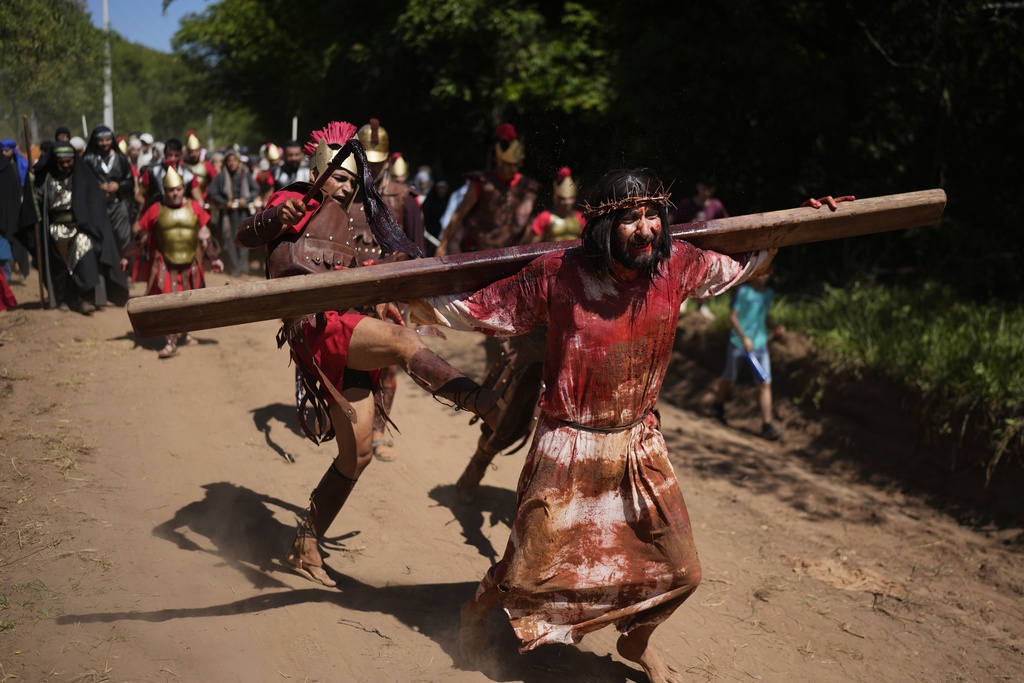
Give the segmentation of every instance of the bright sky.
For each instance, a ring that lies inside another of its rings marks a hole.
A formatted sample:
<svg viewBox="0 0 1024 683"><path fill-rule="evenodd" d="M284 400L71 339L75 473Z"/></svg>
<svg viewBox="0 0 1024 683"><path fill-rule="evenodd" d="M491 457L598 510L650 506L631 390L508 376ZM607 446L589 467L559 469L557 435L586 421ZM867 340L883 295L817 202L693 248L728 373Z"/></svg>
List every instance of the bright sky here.
<svg viewBox="0 0 1024 683"><path fill-rule="evenodd" d="M163 52L171 52L171 37L178 30L181 17L189 13L200 13L214 0L173 0L165 13L161 12L162 0L107 0L111 29L129 40ZM103 28L103 0L88 0L87 5L94 25Z"/></svg>

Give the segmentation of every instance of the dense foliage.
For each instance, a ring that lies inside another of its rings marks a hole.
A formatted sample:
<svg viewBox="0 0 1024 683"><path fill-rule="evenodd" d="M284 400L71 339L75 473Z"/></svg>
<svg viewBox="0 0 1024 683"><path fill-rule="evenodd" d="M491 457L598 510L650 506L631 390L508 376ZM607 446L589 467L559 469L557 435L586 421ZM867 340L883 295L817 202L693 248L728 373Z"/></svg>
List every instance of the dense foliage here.
<svg viewBox="0 0 1024 683"><path fill-rule="evenodd" d="M1024 320L1024 309L995 302L981 306L959 301L949 286L932 284L916 289L854 285L843 288L829 287L815 300L782 299L775 308L774 316L789 328L811 335L839 369L868 370L887 376L896 386L901 385L922 398L922 417L934 433L951 433L960 437L968 433L981 433L992 445L984 463L990 476L1004 456L1011 455L1019 464L1024 453Z"/></svg>
<svg viewBox="0 0 1024 683"><path fill-rule="evenodd" d="M39 122L45 124L41 133L50 139L57 124L80 129L80 113L97 104L102 113L102 83L103 45L101 32L95 30L88 18L73 0L0 0L0 135L24 140L22 116L31 116L32 136L38 141L40 135Z"/></svg>

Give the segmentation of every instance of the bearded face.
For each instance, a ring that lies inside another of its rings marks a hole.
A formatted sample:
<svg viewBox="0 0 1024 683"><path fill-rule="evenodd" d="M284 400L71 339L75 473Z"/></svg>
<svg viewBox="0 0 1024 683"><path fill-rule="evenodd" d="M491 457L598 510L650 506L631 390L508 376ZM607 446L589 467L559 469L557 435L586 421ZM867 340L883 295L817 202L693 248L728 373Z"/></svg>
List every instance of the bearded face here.
<svg viewBox="0 0 1024 683"><path fill-rule="evenodd" d="M284 167L290 171L298 169L304 157L303 149L299 146L291 146L284 149Z"/></svg>
<svg viewBox="0 0 1024 683"><path fill-rule="evenodd" d="M69 157L61 157L56 159L56 171L58 176L63 179L68 177L72 174L75 163L75 156Z"/></svg>
<svg viewBox="0 0 1024 683"><path fill-rule="evenodd" d="M647 271L656 261L657 248L663 238L662 222L658 209L654 204L643 204L625 214L616 226L612 238L612 254L615 260L626 269L634 271Z"/></svg>

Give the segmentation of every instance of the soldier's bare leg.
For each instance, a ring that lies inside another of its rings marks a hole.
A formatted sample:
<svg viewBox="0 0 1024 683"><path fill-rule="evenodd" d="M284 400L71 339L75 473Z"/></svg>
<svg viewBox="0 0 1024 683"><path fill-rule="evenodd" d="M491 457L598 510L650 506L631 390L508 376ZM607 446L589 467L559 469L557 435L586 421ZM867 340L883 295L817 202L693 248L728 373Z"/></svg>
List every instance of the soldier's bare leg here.
<svg viewBox="0 0 1024 683"><path fill-rule="evenodd" d="M330 467L312 493L306 518L301 524L287 559L288 564L298 573L329 587L337 585L324 568L318 544L345 503L361 473L372 459L372 428L375 406L371 392L364 388L351 388L341 393L354 409L356 418L354 423L336 403L331 405L330 411L332 423L335 429L338 454Z"/></svg>

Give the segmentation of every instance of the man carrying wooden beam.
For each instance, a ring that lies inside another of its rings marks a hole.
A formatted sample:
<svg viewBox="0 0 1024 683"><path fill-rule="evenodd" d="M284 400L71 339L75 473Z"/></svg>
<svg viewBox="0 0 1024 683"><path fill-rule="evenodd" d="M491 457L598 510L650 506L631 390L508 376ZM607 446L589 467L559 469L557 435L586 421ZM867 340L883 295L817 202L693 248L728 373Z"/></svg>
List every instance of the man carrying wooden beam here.
<svg viewBox="0 0 1024 683"><path fill-rule="evenodd" d="M477 415L500 434L508 430L507 420L517 424L532 410L532 395L508 405L517 389L511 384L502 395L476 384L424 346L419 334L406 327L387 323L375 316L373 306L285 318L278 344L288 343L300 377L298 404L300 425L316 444L335 437L339 453L311 494L309 507L286 560L291 570L326 586L337 585L324 567L318 544L348 498L359 476L373 458L372 441L375 407L374 395L379 393L379 368L399 364L418 385L436 396ZM382 252L420 255L418 248L404 235L374 185L365 153L350 123L335 122L314 133L304 152L312 159L310 176L314 183L294 183L271 196L265 210L243 221L235 238L239 245L251 248L266 246L268 275L273 278L322 273L372 264ZM362 178L363 206L373 235L364 235L354 229L345 208L352 196L357 175ZM352 155L357 163L347 169L342 166Z"/></svg>
<svg viewBox="0 0 1024 683"><path fill-rule="evenodd" d="M517 508L504 557L487 572L474 597L462 609L461 649L463 657L479 667L487 664L486 622L491 608L503 607L525 651L546 643L574 643L590 632L612 624L622 633L616 647L622 656L639 664L654 683L681 681L681 674L660 657L648 642L654 630L690 596L701 580L701 570L685 504L653 412L672 351L680 304L687 298L713 296L769 270L775 248L728 256L672 240L667 228L669 196L651 169L613 171L598 182L584 213L587 223L580 247L543 255L512 276L467 295L436 296L411 302L414 321L507 336L528 334L539 326L548 327L538 425L517 491Z"/></svg>

